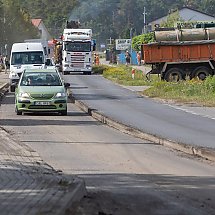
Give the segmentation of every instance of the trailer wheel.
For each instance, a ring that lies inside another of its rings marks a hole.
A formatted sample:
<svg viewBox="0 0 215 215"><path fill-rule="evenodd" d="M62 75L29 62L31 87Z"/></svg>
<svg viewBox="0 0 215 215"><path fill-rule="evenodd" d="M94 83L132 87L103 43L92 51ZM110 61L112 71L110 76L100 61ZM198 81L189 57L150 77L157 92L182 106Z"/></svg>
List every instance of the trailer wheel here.
<svg viewBox="0 0 215 215"><path fill-rule="evenodd" d="M164 79L169 82L177 82L183 80L184 80L184 76L183 72L180 68L174 67L176 68L172 68L168 70L167 71L164 75Z"/></svg>
<svg viewBox="0 0 215 215"><path fill-rule="evenodd" d="M193 72L192 71L191 78L196 78L200 80L205 80L207 76L212 75L212 70L204 66L199 66L201 67L197 67Z"/></svg>

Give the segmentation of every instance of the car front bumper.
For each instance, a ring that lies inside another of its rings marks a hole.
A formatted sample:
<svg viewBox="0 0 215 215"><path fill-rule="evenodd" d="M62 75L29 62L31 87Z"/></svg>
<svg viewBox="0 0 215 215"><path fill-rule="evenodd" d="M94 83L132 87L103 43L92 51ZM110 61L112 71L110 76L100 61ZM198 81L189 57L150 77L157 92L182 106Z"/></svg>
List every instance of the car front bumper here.
<svg viewBox="0 0 215 215"><path fill-rule="evenodd" d="M46 100L35 100L24 98L17 98L16 104L17 110L25 112L59 112L67 110L67 100L65 99Z"/></svg>

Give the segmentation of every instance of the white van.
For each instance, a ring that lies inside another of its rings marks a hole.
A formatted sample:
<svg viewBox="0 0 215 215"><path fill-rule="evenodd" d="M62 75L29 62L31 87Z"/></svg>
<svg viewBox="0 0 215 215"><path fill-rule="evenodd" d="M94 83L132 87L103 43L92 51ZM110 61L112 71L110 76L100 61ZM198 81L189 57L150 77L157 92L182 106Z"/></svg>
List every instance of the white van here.
<svg viewBox="0 0 215 215"><path fill-rule="evenodd" d="M25 43L14 43L11 50L10 63L10 72L9 76L10 82L10 90L12 93L15 89L15 87L19 80L19 78L24 70L25 69L42 69L46 67L45 64L46 59L45 56L43 45L40 43L31 42L27 42Z"/></svg>

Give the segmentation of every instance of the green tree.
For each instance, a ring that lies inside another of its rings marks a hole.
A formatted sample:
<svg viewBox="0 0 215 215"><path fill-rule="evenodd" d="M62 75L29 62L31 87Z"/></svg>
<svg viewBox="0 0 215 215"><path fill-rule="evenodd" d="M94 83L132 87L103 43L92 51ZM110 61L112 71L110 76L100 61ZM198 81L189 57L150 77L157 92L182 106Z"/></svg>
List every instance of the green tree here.
<svg viewBox="0 0 215 215"><path fill-rule="evenodd" d="M13 0L5 0L0 2L0 8L2 16L1 19L0 26L2 30L0 35L1 37L0 43L1 49L2 52L6 52L5 48L7 44L7 50L8 52L11 46L14 42L22 42L27 38L35 38L37 34L37 31L31 23L31 20L29 15L26 10L21 9L18 3Z"/></svg>
<svg viewBox="0 0 215 215"><path fill-rule="evenodd" d="M155 41L154 37L154 33L153 32L149 32L151 33L148 33L136 36L132 38L132 46L133 50L138 51L142 50L141 49L141 45L143 44L150 43Z"/></svg>
<svg viewBox="0 0 215 215"><path fill-rule="evenodd" d="M160 25L160 27L174 27L175 23L179 21L183 21L179 14L179 11L177 10L173 12L168 15L166 21L163 21Z"/></svg>

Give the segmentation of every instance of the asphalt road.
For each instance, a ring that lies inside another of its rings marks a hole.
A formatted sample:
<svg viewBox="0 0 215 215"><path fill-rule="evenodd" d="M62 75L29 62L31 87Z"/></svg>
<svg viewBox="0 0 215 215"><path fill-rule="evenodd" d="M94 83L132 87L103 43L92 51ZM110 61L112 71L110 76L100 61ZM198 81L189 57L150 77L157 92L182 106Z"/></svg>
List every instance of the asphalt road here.
<svg viewBox="0 0 215 215"><path fill-rule="evenodd" d="M215 123L214 119L196 114L192 114L188 111L185 111L167 104L162 103L146 98L142 97L127 89L121 87L109 81L98 75L85 76L81 75L72 75L68 76L64 76L65 80L71 83L71 89L75 98L82 101L90 107L117 121L135 128L142 130L147 133L166 139L181 143L209 148L215 148L214 138L215 140Z"/></svg>
<svg viewBox="0 0 215 215"><path fill-rule="evenodd" d="M193 214L197 215L210 214L215 214L215 178L214 163L190 158L186 155L173 151L162 146L129 136L103 125L81 111L73 104L68 104L69 116L63 116L52 114L26 114L21 116L17 116L14 111L14 95L10 92L4 99L0 109L0 126L4 128L14 139L28 145L39 153L43 160L53 167L69 175L76 174L85 180L88 192L87 196L83 199L78 209L77 215L111 214L118 215L140 215L145 214L150 215L154 214L159 215L178 214L182 215ZM70 76L74 81L74 76ZM74 85L78 88L80 85Z"/></svg>

